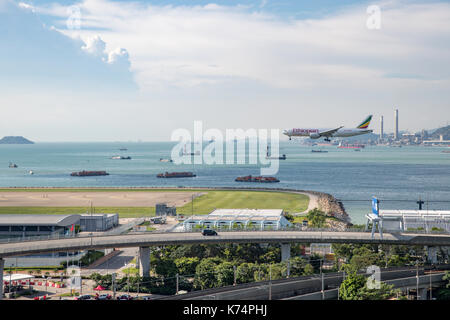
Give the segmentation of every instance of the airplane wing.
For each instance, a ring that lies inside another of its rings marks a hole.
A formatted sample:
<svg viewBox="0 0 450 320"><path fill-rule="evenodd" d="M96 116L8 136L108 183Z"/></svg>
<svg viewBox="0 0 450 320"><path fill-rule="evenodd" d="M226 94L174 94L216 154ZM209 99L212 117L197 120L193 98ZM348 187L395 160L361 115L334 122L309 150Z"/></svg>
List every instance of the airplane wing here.
<svg viewBox="0 0 450 320"><path fill-rule="evenodd" d="M318 133L321 135L319 136L328 137L333 137L331 136L339 130L340 129L344 127L342 125L341 127L331 130Z"/></svg>

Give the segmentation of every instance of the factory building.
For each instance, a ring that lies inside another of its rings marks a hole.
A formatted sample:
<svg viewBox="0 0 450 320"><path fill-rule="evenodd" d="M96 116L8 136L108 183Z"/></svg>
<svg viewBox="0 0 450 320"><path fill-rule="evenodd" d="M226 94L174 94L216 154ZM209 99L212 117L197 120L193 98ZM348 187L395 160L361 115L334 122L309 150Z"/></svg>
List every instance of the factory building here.
<svg viewBox="0 0 450 320"><path fill-rule="evenodd" d="M284 213L282 209L217 209L207 215L197 215L191 216L178 225L174 231L187 231L197 227L221 229L251 229L264 230L269 229L276 230L293 225L284 217Z"/></svg>

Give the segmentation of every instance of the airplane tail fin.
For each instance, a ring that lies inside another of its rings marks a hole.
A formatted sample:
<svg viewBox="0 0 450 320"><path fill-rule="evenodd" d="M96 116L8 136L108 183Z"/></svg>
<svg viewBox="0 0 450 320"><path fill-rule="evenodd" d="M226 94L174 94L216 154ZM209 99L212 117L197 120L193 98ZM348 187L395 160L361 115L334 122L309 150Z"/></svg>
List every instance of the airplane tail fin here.
<svg viewBox="0 0 450 320"><path fill-rule="evenodd" d="M372 119L372 115L370 115L358 126L356 127L359 129L366 129L368 128L370 123Z"/></svg>

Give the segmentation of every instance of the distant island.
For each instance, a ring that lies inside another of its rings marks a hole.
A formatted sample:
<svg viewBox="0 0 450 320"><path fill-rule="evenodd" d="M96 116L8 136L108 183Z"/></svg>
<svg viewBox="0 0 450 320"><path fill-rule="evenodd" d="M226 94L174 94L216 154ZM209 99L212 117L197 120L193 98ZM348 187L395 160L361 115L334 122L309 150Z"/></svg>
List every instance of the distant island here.
<svg viewBox="0 0 450 320"><path fill-rule="evenodd" d="M6 136L1 139L0 140L0 144L33 144L35 143L21 136Z"/></svg>

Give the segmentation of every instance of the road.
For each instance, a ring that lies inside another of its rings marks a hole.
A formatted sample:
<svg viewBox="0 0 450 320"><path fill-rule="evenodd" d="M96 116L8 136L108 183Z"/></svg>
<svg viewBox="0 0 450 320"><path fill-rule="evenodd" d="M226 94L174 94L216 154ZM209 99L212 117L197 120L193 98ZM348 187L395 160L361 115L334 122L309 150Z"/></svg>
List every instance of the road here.
<svg viewBox="0 0 450 320"><path fill-rule="evenodd" d="M450 235L446 234L393 234L385 233L382 240L377 233L373 240L369 232L304 231L279 231L237 231L219 232L219 236L202 236L200 232L184 233L156 233L152 232L132 235L128 234L120 235L79 238L70 238L27 242L5 243L0 244L0 258L6 257L19 256L42 253L100 249L113 248L146 247L168 245L201 244L230 243L353 243L410 245L450 246Z"/></svg>

